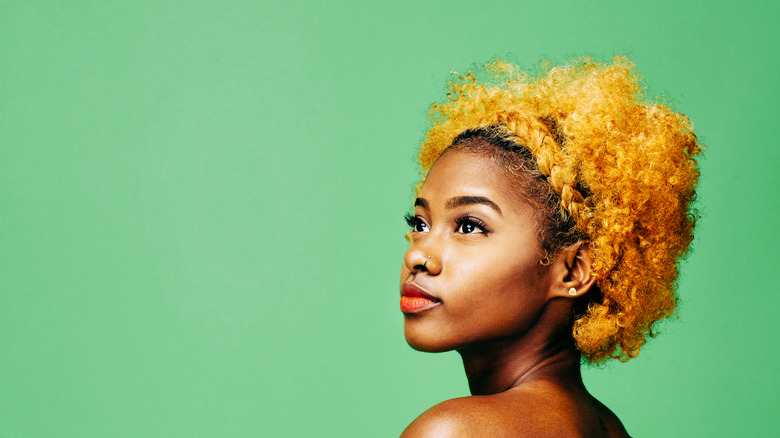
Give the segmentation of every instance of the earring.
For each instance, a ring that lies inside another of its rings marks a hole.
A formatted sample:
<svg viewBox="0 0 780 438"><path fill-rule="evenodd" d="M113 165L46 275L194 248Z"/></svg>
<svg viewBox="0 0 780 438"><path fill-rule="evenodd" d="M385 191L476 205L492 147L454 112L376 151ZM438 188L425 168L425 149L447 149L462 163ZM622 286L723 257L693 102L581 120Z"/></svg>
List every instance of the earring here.
<svg viewBox="0 0 780 438"><path fill-rule="evenodd" d="M576 296L577 294L576 288L572 287L568 290L568 294L571 296Z"/></svg>

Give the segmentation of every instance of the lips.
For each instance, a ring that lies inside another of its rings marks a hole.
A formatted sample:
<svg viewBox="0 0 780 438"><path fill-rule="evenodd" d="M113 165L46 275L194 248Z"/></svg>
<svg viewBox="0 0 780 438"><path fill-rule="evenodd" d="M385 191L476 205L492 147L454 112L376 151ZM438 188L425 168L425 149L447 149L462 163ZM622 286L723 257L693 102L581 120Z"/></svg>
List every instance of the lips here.
<svg viewBox="0 0 780 438"><path fill-rule="evenodd" d="M412 283L404 283L402 287L402 296L400 302L401 312L408 314L420 313L438 305L442 302L438 298L434 297L426 292L418 286Z"/></svg>

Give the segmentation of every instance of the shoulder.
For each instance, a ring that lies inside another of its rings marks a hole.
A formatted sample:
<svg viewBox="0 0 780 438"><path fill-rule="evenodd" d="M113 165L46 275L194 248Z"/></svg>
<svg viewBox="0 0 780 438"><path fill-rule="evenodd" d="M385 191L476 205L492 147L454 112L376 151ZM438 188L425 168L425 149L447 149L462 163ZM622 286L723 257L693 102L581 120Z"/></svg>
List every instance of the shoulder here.
<svg viewBox="0 0 780 438"><path fill-rule="evenodd" d="M473 396L454 399L439 403L422 414L410 424L400 437L405 438L466 437L483 436L558 436L578 436L565 432L569 430L566 419L559 417L560 413L536 404L524 402L517 403L500 394L492 396Z"/></svg>
<svg viewBox="0 0 780 438"><path fill-rule="evenodd" d="M472 396L444 401L434 406L423 413L408 426L400 437L405 438L463 437L468 436L474 436L484 423L489 423L496 414L487 403L477 396Z"/></svg>
<svg viewBox="0 0 780 438"><path fill-rule="evenodd" d="M564 398L551 396L550 391L545 394L533 389L525 391L514 390L490 396L473 396L454 399L439 403L422 414L410 424L400 437L405 438L471 437L480 436L514 436L518 437L563 436L571 437L588 436L628 436L617 418L605 407L599 403L599 409L589 403L572 403Z"/></svg>

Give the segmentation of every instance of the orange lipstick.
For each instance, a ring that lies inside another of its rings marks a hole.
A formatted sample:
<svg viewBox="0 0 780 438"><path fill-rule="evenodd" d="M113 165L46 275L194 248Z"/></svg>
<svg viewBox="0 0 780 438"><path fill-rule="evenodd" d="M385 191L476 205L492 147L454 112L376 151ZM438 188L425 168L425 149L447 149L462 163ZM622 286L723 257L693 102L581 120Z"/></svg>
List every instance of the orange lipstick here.
<svg viewBox="0 0 780 438"><path fill-rule="evenodd" d="M429 294L421 288L413 283L409 282L403 284L402 289L402 296L400 300L400 306L402 313L409 314L419 313L439 305L442 301Z"/></svg>

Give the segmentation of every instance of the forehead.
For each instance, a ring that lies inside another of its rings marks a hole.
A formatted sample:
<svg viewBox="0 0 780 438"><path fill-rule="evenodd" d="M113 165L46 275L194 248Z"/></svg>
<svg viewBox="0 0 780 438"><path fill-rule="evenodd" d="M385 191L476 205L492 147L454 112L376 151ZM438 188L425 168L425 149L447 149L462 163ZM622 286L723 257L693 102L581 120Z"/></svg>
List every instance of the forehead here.
<svg viewBox="0 0 780 438"><path fill-rule="evenodd" d="M420 197L427 199L434 197L448 198L453 196L472 195L485 196L498 203L502 210L506 208L513 208L526 210L531 206L524 191L517 182L512 180L505 170L500 167L494 160L478 152L457 149L445 151L432 167L427 176L420 192Z"/></svg>

